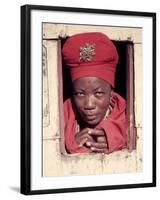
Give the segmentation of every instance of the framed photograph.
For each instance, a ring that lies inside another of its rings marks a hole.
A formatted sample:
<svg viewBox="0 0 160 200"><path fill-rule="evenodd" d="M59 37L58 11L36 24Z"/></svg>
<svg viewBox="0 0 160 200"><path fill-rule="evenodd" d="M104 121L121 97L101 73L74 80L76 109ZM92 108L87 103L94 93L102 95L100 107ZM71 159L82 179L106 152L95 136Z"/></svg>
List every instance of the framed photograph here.
<svg viewBox="0 0 160 200"><path fill-rule="evenodd" d="M37 194L71 192L116 189L147 187L156 187L156 181L156 13L97 9L83 8L59 7L36 5L23 5L21 9L21 194Z"/></svg>

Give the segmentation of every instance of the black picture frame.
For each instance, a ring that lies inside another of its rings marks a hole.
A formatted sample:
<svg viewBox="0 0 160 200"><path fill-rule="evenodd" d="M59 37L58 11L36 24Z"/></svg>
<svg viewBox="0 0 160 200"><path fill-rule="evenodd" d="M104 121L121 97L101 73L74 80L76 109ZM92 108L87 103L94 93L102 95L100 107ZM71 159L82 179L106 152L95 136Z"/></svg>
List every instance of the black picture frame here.
<svg viewBox="0 0 160 200"><path fill-rule="evenodd" d="M131 188L156 187L156 13L146 12L127 11L115 10L94 9L86 8L60 7L39 5L38 5L25 5L21 7L21 148L21 175L20 190L22 194L29 195L38 194L61 193L70 192L93 191L100 190L123 189ZM110 185L81 187L65 188L58 188L46 189L41 189L33 190L31 187L32 182L31 163L31 156L32 152L31 145L31 128L32 124L31 122L32 114L31 89L32 91L31 70L32 66L31 61L32 60L31 49L32 36L31 31L32 16L31 14L33 10L40 11L49 11L51 12L58 11L74 13L83 13L92 14L99 15L97 14L111 15L115 15L126 16L150 18L152 22L152 59L152 85L152 121L153 125L152 132L152 169L152 181L150 182L135 183L127 184Z"/></svg>

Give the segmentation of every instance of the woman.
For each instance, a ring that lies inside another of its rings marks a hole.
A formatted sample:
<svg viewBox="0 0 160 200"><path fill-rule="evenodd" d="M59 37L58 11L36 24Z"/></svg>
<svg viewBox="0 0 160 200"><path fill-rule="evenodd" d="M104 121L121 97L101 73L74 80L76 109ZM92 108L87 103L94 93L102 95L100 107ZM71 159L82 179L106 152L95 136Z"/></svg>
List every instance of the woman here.
<svg viewBox="0 0 160 200"><path fill-rule="evenodd" d="M115 47L109 38L104 34L97 32L91 32L87 33L82 33L71 36L65 43L62 50L63 59L70 71L73 87L73 94L71 99L67 99L64 103L65 138L65 145L68 153L87 153L91 152L100 153L110 153L126 147L126 133L125 104L125 100L119 95L113 91L116 66L118 62L118 55Z"/></svg>

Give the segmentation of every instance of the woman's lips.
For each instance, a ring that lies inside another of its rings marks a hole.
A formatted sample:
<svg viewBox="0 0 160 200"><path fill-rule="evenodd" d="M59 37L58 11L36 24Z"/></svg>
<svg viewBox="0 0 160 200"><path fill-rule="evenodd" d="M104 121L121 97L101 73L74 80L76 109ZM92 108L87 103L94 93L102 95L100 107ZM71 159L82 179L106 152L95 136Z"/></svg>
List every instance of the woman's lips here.
<svg viewBox="0 0 160 200"><path fill-rule="evenodd" d="M88 121L92 121L96 119L96 115L85 115L85 117Z"/></svg>

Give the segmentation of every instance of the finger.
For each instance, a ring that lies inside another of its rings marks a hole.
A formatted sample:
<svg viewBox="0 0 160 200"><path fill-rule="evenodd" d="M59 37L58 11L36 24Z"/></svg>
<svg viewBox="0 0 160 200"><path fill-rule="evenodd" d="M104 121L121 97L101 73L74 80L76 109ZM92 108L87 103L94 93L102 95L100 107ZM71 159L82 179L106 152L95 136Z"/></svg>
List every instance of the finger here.
<svg viewBox="0 0 160 200"><path fill-rule="evenodd" d="M86 128L77 133L77 135L81 136L85 134L89 134L89 130L91 129L88 128Z"/></svg>
<svg viewBox="0 0 160 200"><path fill-rule="evenodd" d="M107 143L102 143L92 142L91 145L91 147L94 147L100 149L107 148L108 147Z"/></svg>
<svg viewBox="0 0 160 200"><path fill-rule="evenodd" d="M88 140L88 138L83 138L80 142L79 147L82 147Z"/></svg>
<svg viewBox="0 0 160 200"><path fill-rule="evenodd" d="M105 153L106 151L106 149L105 148L101 149L94 147L92 147L90 148L92 152L101 153Z"/></svg>
<svg viewBox="0 0 160 200"><path fill-rule="evenodd" d="M81 130L80 133L87 133L91 130L93 130L89 128L85 128Z"/></svg>
<svg viewBox="0 0 160 200"><path fill-rule="evenodd" d="M81 140L79 146L82 146L87 143L88 140L89 143L94 142L93 138L87 134L86 134L84 135L79 139ZM89 146L88 144L87 146Z"/></svg>
<svg viewBox="0 0 160 200"><path fill-rule="evenodd" d="M88 134L92 135L101 136L105 136L105 134L103 130L99 129L89 129Z"/></svg>
<svg viewBox="0 0 160 200"><path fill-rule="evenodd" d="M97 142L100 143L107 143L107 140L105 136L97 136Z"/></svg>
<svg viewBox="0 0 160 200"><path fill-rule="evenodd" d="M87 134L85 134L79 138L82 139L87 138L89 140L87 141L94 142L95 142L93 138L91 138L93 137Z"/></svg>

